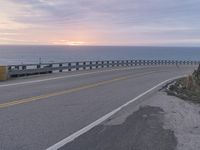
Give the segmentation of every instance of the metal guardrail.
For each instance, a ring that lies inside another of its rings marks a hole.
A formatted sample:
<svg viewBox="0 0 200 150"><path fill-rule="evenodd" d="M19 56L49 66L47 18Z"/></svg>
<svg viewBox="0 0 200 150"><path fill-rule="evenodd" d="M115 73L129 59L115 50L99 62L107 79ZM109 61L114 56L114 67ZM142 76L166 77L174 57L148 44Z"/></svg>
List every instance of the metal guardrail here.
<svg viewBox="0 0 200 150"><path fill-rule="evenodd" d="M90 70L100 68L119 67L123 67L143 65L196 65L200 64L200 61L187 61L167 60L109 60L107 61L93 61L75 62L55 63L51 63L33 64L13 65L11 65L7 66L8 78L12 77L25 76L39 74L43 74L57 72L69 71L82 70Z"/></svg>

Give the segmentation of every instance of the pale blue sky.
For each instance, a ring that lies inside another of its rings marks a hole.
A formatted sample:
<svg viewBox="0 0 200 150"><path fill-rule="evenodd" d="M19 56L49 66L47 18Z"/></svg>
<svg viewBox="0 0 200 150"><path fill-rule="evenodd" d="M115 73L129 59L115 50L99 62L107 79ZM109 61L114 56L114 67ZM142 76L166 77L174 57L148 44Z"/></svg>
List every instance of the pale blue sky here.
<svg viewBox="0 0 200 150"><path fill-rule="evenodd" d="M62 44L77 45L81 44L90 45L144 45L173 46L200 46L200 0L0 0L0 44Z"/></svg>

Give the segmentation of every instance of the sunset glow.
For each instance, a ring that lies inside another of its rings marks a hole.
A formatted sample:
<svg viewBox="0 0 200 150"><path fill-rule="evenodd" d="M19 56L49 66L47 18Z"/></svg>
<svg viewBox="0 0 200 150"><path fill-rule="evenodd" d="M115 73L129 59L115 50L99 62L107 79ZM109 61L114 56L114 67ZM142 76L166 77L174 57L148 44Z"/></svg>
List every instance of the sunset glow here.
<svg viewBox="0 0 200 150"><path fill-rule="evenodd" d="M61 40L59 41L53 42L54 45L65 45L76 46L83 45L87 45L88 43L81 41L71 41L65 40Z"/></svg>
<svg viewBox="0 0 200 150"><path fill-rule="evenodd" d="M164 0L160 1L156 0L149 1L131 0L112 0L108 1L104 0L99 1L95 0L75 0L71 1L65 0L0 0L0 44L32 44L40 45L44 44L51 45L109 45L143 45L188 46L200 46L200 19L196 19L200 17L200 0L175 0Z"/></svg>

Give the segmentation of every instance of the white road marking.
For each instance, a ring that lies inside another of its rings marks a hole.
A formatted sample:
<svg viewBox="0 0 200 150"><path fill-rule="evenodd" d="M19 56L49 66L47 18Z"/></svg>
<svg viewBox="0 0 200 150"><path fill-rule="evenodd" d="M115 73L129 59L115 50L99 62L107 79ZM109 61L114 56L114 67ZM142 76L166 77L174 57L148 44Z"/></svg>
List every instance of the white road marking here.
<svg viewBox="0 0 200 150"><path fill-rule="evenodd" d="M162 85L179 78L186 76L187 75L182 75L184 76L179 76L168 79L158 84L150 89L139 95L133 99L124 104L107 114L100 118L94 122L83 128L67 137L54 145L46 149L47 150L56 150L62 147L72 141L80 136L93 128L109 118L118 112L125 107L137 100L149 93L156 89Z"/></svg>
<svg viewBox="0 0 200 150"><path fill-rule="evenodd" d="M104 70L100 71L96 71L84 73L77 74L71 75L62 76L58 77L44 79L36 80L28 81L24 82L12 83L8 84L4 84L0 85L0 87L6 87L10 86L23 85L27 84L38 83L48 81L67 78L74 77L76 77L85 75L89 75L94 74L106 72L116 71L129 70L141 68L150 68L148 67L128 67L128 68L112 69Z"/></svg>

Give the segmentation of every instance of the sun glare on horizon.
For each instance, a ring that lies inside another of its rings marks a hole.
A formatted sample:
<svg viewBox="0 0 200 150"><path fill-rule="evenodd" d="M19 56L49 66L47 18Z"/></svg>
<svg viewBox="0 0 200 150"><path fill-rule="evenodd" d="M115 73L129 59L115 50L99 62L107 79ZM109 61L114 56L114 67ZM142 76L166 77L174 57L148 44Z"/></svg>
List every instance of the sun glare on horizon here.
<svg viewBox="0 0 200 150"><path fill-rule="evenodd" d="M74 41L64 40L61 40L53 42L54 45L64 45L75 46L79 46L86 45L89 43L82 41Z"/></svg>

